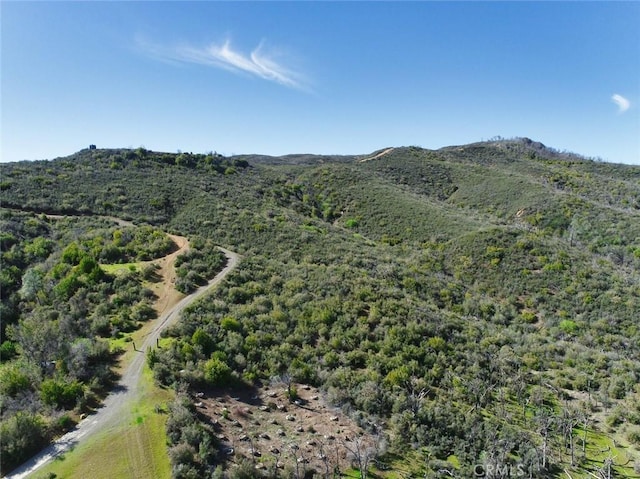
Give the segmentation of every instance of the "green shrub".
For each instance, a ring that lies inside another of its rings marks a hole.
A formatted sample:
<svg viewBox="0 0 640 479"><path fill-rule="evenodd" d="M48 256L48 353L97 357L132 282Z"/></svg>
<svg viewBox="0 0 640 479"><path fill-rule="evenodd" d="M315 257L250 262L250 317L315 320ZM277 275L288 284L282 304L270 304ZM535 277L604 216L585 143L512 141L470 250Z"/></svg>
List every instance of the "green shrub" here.
<svg viewBox="0 0 640 479"><path fill-rule="evenodd" d="M40 389L40 395L43 402L48 405L68 409L74 407L78 399L82 396L83 392L82 384L77 381L66 382L56 379L50 379L42 382Z"/></svg>
<svg viewBox="0 0 640 479"><path fill-rule="evenodd" d="M15 357L17 353L16 343L9 340L5 340L0 346L0 361L3 362L7 361Z"/></svg>
<svg viewBox="0 0 640 479"><path fill-rule="evenodd" d="M351 219L347 219L345 222L345 226L348 228L356 228L359 224L359 220L352 218Z"/></svg>
<svg viewBox="0 0 640 479"><path fill-rule="evenodd" d="M82 285L82 283L79 279L74 273L70 273L58 283L55 288L55 292L63 299L66 300L72 297L75 293Z"/></svg>
<svg viewBox="0 0 640 479"><path fill-rule="evenodd" d="M236 318L228 316L226 316L221 320L220 325L221 328L228 331L239 331L241 328L241 324Z"/></svg>
<svg viewBox="0 0 640 479"><path fill-rule="evenodd" d="M289 384L289 385L286 392L287 399L291 402L295 401L295 400L299 399L299 395L297 389L297 387L293 384Z"/></svg>
<svg viewBox="0 0 640 479"><path fill-rule="evenodd" d="M204 378L211 386L223 386L229 384L232 378L231 369L225 362L215 356L207 361L204 366Z"/></svg>
<svg viewBox="0 0 640 479"><path fill-rule="evenodd" d="M64 414L57 418L51 425L52 433L57 434L65 433L74 428L75 422L68 414Z"/></svg>
<svg viewBox="0 0 640 479"><path fill-rule="evenodd" d="M203 354L209 356L213 351L215 343L212 337L206 332L199 327L193 334L191 340L192 344L200 347Z"/></svg>
<svg viewBox="0 0 640 479"><path fill-rule="evenodd" d="M562 320L559 325L560 329L565 333L568 334L573 334L577 331L578 327L576 323L574 321L570 320Z"/></svg>
<svg viewBox="0 0 640 479"><path fill-rule="evenodd" d="M62 253L61 260L65 263L72 265L78 265L81 261L86 255L86 253L80 249L79 245L75 241L66 247Z"/></svg>
<svg viewBox="0 0 640 479"><path fill-rule="evenodd" d="M19 392L30 388L31 384L31 380L27 374L22 369L18 363L11 363L5 364L0 367L0 391L3 395L14 396Z"/></svg>
<svg viewBox="0 0 640 479"><path fill-rule="evenodd" d="M3 439L0 441L1 473L5 474L29 458L38 451L47 442L47 435L44 421L38 416L29 413L19 412L16 415L0 423L0 437Z"/></svg>

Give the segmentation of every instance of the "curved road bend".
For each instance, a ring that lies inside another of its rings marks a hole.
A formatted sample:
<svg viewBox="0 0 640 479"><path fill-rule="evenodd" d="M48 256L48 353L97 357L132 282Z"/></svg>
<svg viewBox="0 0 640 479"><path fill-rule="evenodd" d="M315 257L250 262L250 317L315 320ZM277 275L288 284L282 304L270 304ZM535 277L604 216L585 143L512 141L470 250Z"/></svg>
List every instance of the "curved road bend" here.
<svg viewBox="0 0 640 479"><path fill-rule="evenodd" d="M110 425L116 423L119 418L123 417L122 410L126 404L137 396L140 381L146 358L145 351L150 347L154 347L162 331L175 322L183 310L194 301L204 295L208 290L221 282L236 266L239 259L237 254L223 248L219 248L227 258L227 266L205 285L190 295L185 297L173 307L162 314L157 320L152 330L146 337L138 353L129 365L115 389L104 401L103 406L94 414L81 421L74 430L70 431L31 459L10 473L5 479L23 479L56 457L75 447L92 435Z"/></svg>

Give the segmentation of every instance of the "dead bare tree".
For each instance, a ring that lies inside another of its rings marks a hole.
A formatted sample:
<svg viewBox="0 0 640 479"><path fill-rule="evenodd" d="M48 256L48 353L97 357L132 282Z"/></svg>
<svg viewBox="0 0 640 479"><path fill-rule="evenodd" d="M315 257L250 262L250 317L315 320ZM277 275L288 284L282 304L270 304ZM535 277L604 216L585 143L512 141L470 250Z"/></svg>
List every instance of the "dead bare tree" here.
<svg viewBox="0 0 640 479"><path fill-rule="evenodd" d="M405 389L408 394L407 398L410 410L411 410L414 417L418 415L419 411L431 390L431 388L426 387L425 381L421 378L411 377L405 384Z"/></svg>
<svg viewBox="0 0 640 479"><path fill-rule="evenodd" d="M278 476L278 468L280 460L282 453L281 449L276 447L272 447L270 451L273 455L275 459L273 468L272 477L277 478Z"/></svg>
<svg viewBox="0 0 640 479"><path fill-rule="evenodd" d="M530 400L527 396L528 384L522 374L519 373L513 380L511 386L516 395L517 401L522 407L522 420L526 427L527 421L527 417L526 413Z"/></svg>
<svg viewBox="0 0 640 479"><path fill-rule="evenodd" d="M598 479L612 479L612 474L613 458L610 453L603 463L603 467L597 470L597 475L587 471L589 474Z"/></svg>
<svg viewBox="0 0 640 479"><path fill-rule="evenodd" d="M542 468L546 471L548 464L548 453L549 437L553 427L555 419L550 411L545 408L540 408L537 412L533 420L536 422L538 432L542 438L542 448L541 452L542 456Z"/></svg>
<svg viewBox="0 0 640 479"><path fill-rule="evenodd" d="M286 387L286 395L290 402L293 402L295 394L294 393L293 376L288 372L284 372L279 375L275 376L271 378L272 385L276 385L280 384Z"/></svg>
<svg viewBox="0 0 640 479"><path fill-rule="evenodd" d="M323 441L318 440L318 457L322 462L324 466L324 475L325 479L330 479L330 473L329 458L325 450L325 445ZM336 456L336 460L338 459Z"/></svg>
<svg viewBox="0 0 640 479"><path fill-rule="evenodd" d="M342 477L341 473L340 460L340 456L339 445L338 441L334 441L335 453L335 459L334 470L333 472L334 478L338 478Z"/></svg>
<svg viewBox="0 0 640 479"><path fill-rule="evenodd" d="M564 446L569 448L572 467L576 464L575 457L575 448L573 430L580 422L578 416L574 410L567 407L565 407L560 418L560 423L562 430Z"/></svg>
<svg viewBox="0 0 640 479"><path fill-rule="evenodd" d="M306 472L306 466L307 460L302 454L299 446L292 442L289 446L294 463L294 475L295 479L304 479Z"/></svg>
<svg viewBox="0 0 640 479"><path fill-rule="evenodd" d="M360 472L360 479L367 479L369 467L371 462L375 456L375 448L361 435L354 434L353 438L348 441L342 441L343 447L350 453Z"/></svg>
<svg viewBox="0 0 640 479"><path fill-rule="evenodd" d="M585 406L585 408L580 411L578 416L583 428L582 447L582 453L583 457L586 457L586 447L588 428L591 418Z"/></svg>

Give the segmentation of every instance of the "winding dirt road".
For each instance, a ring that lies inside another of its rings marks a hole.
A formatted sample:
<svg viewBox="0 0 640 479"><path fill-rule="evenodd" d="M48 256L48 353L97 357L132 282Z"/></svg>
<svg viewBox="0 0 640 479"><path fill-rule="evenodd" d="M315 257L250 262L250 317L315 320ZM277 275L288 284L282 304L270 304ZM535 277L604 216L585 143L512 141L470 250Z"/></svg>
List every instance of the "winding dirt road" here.
<svg viewBox="0 0 640 479"><path fill-rule="evenodd" d="M183 298L176 304L161 312L159 317L155 320L151 331L146 335L143 343L137 347L137 351L133 359L126 369L114 391L106 398L101 408L94 414L81 421L74 430L66 434L28 461L8 475L5 479L22 479L33 473L53 459L75 447L92 435L115 423L122 418L125 406L138 396L138 392L146 357L145 353L148 348L154 347L162 331L175 322L186 307L204 295L208 290L221 282L237 265L239 257L236 253L223 248L219 248L227 258L227 263L224 269L205 285L190 295Z"/></svg>

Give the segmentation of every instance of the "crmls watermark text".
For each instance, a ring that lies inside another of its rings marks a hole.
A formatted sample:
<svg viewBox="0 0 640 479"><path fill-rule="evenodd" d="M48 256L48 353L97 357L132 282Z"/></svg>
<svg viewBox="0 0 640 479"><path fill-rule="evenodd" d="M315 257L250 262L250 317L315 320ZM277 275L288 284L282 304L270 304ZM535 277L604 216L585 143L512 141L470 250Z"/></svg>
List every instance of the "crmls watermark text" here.
<svg viewBox="0 0 640 479"><path fill-rule="evenodd" d="M519 464L484 463L486 464L479 464L475 465L473 471L475 476L473 477L491 479L525 477L528 471L524 464Z"/></svg>

